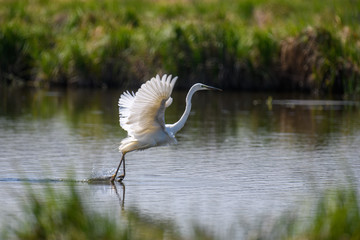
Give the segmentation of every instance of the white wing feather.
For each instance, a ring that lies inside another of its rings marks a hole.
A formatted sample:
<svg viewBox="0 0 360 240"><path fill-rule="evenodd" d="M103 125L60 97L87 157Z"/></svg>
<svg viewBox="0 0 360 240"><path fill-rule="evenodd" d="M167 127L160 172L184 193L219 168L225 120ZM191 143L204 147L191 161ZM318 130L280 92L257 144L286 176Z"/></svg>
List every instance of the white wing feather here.
<svg viewBox="0 0 360 240"><path fill-rule="evenodd" d="M174 77L165 75L161 78L158 74L155 79L153 78L142 85L140 89L135 93L125 92L120 96L119 103L120 126L127 131L129 136L136 138L140 137L144 134L149 133L155 133L156 131L165 129L164 114L166 107L170 106L172 99L170 96L176 81L178 77Z"/></svg>
<svg viewBox="0 0 360 240"><path fill-rule="evenodd" d="M128 131L130 130L130 126L127 124L126 123L131 111L130 110L133 103L135 99L135 94L132 92L126 91L120 96L118 104L119 108L119 117L120 125L124 130Z"/></svg>

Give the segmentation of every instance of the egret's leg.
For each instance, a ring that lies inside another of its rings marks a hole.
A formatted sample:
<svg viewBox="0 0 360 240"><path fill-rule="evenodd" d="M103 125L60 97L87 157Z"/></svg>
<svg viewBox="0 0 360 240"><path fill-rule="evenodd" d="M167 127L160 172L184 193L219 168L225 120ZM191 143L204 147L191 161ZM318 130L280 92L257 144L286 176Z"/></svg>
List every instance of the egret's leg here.
<svg viewBox="0 0 360 240"><path fill-rule="evenodd" d="M125 154L123 154L119 164L116 171L114 175L112 175L112 177L110 179L111 182L113 183L115 180L117 174L123 161L124 161L124 158Z"/></svg>
<svg viewBox="0 0 360 240"><path fill-rule="evenodd" d="M125 177L125 158L123 158L123 174L118 177L118 180L121 182Z"/></svg>

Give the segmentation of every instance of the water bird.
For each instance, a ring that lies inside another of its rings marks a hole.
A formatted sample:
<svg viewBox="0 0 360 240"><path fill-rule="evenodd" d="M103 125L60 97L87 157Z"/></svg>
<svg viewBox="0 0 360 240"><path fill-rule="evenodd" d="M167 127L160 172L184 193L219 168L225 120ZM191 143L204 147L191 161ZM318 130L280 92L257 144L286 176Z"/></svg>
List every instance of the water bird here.
<svg viewBox="0 0 360 240"><path fill-rule="evenodd" d="M129 133L126 138L122 140L118 150L123 154L115 173L111 176L110 181L114 182L120 168L123 164L123 173L117 179L121 182L125 176L125 155L130 152L137 150L143 150L148 148L176 143L175 135L184 125L190 113L191 107L191 100L195 92L202 90L221 90L221 89L205 85L201 83L197 83L192 86L187 94L185 111L179 120L173 124L165 124L165 109L170 106L173 100L171 94L178 77L171 78L173 76L164 74L161 78L158 74L143 84L136 93L127 91L121 94L118 104L119 110L120 126Z"/></svg>

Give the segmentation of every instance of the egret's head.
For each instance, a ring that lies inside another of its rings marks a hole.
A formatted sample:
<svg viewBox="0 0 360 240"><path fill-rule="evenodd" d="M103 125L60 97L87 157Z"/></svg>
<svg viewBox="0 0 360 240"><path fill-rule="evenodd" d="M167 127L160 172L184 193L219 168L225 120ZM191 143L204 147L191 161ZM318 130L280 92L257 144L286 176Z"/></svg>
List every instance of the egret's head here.
<svg viewBox="0 0 360 240"><path fill-rule="evenodd" d="M215 87L209 86L201 83L197 83L192 87L195 87L196 91L203 90L214 90L221 91L223 90Z"/></svg>

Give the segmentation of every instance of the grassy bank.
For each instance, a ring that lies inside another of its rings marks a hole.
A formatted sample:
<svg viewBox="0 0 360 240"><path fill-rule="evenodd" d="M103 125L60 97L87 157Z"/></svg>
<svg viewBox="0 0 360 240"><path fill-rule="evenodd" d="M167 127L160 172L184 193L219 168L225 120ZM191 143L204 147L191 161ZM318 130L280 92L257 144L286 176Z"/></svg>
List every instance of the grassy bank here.
<svg viewBox="0 0 360 240"><path fill-rule="evenodd" d="M29 240L36 239L129 239L188 239L218 239L213 234L199 227L194 227L193 235L184 237L172 222L162 222L125 209L121 213L114 213L117 219L121 214L121 221L117 221L88 209L74 185L69 185L68 192L59 193L49 185L41 194L30 191L28 195L28 200L24 210L26 214L10 226L2 226L2 239L9 239ZM265 231L261 227L247 236L247 239L314 239L318 240L325 239L360 239L360 211L357 191L351 188L340 190L326 192L318 202L313 215L308 221L300 220L296 212L284 215L275 222L272 227L266 227ZM259 226L269 224L261 222Z"/></svg>
<svg viewBox="0 0 360 240"><path fill-rule="evenodd" d="M181 76L180 87L187 87L193 83L199 81L225 88L259 90L297 90L335 92L351 94L360 92L360 44L359 3L349 0L321 1L254 0L232 1L228 0L186 1L109 0L103 1L88 0L82 1L19 0L21 1L0 0L2 7L0 11L0 79L3 84L23 84L43 87L56 86L114 87L135 86L157 73L168 72Z"/></svg>

